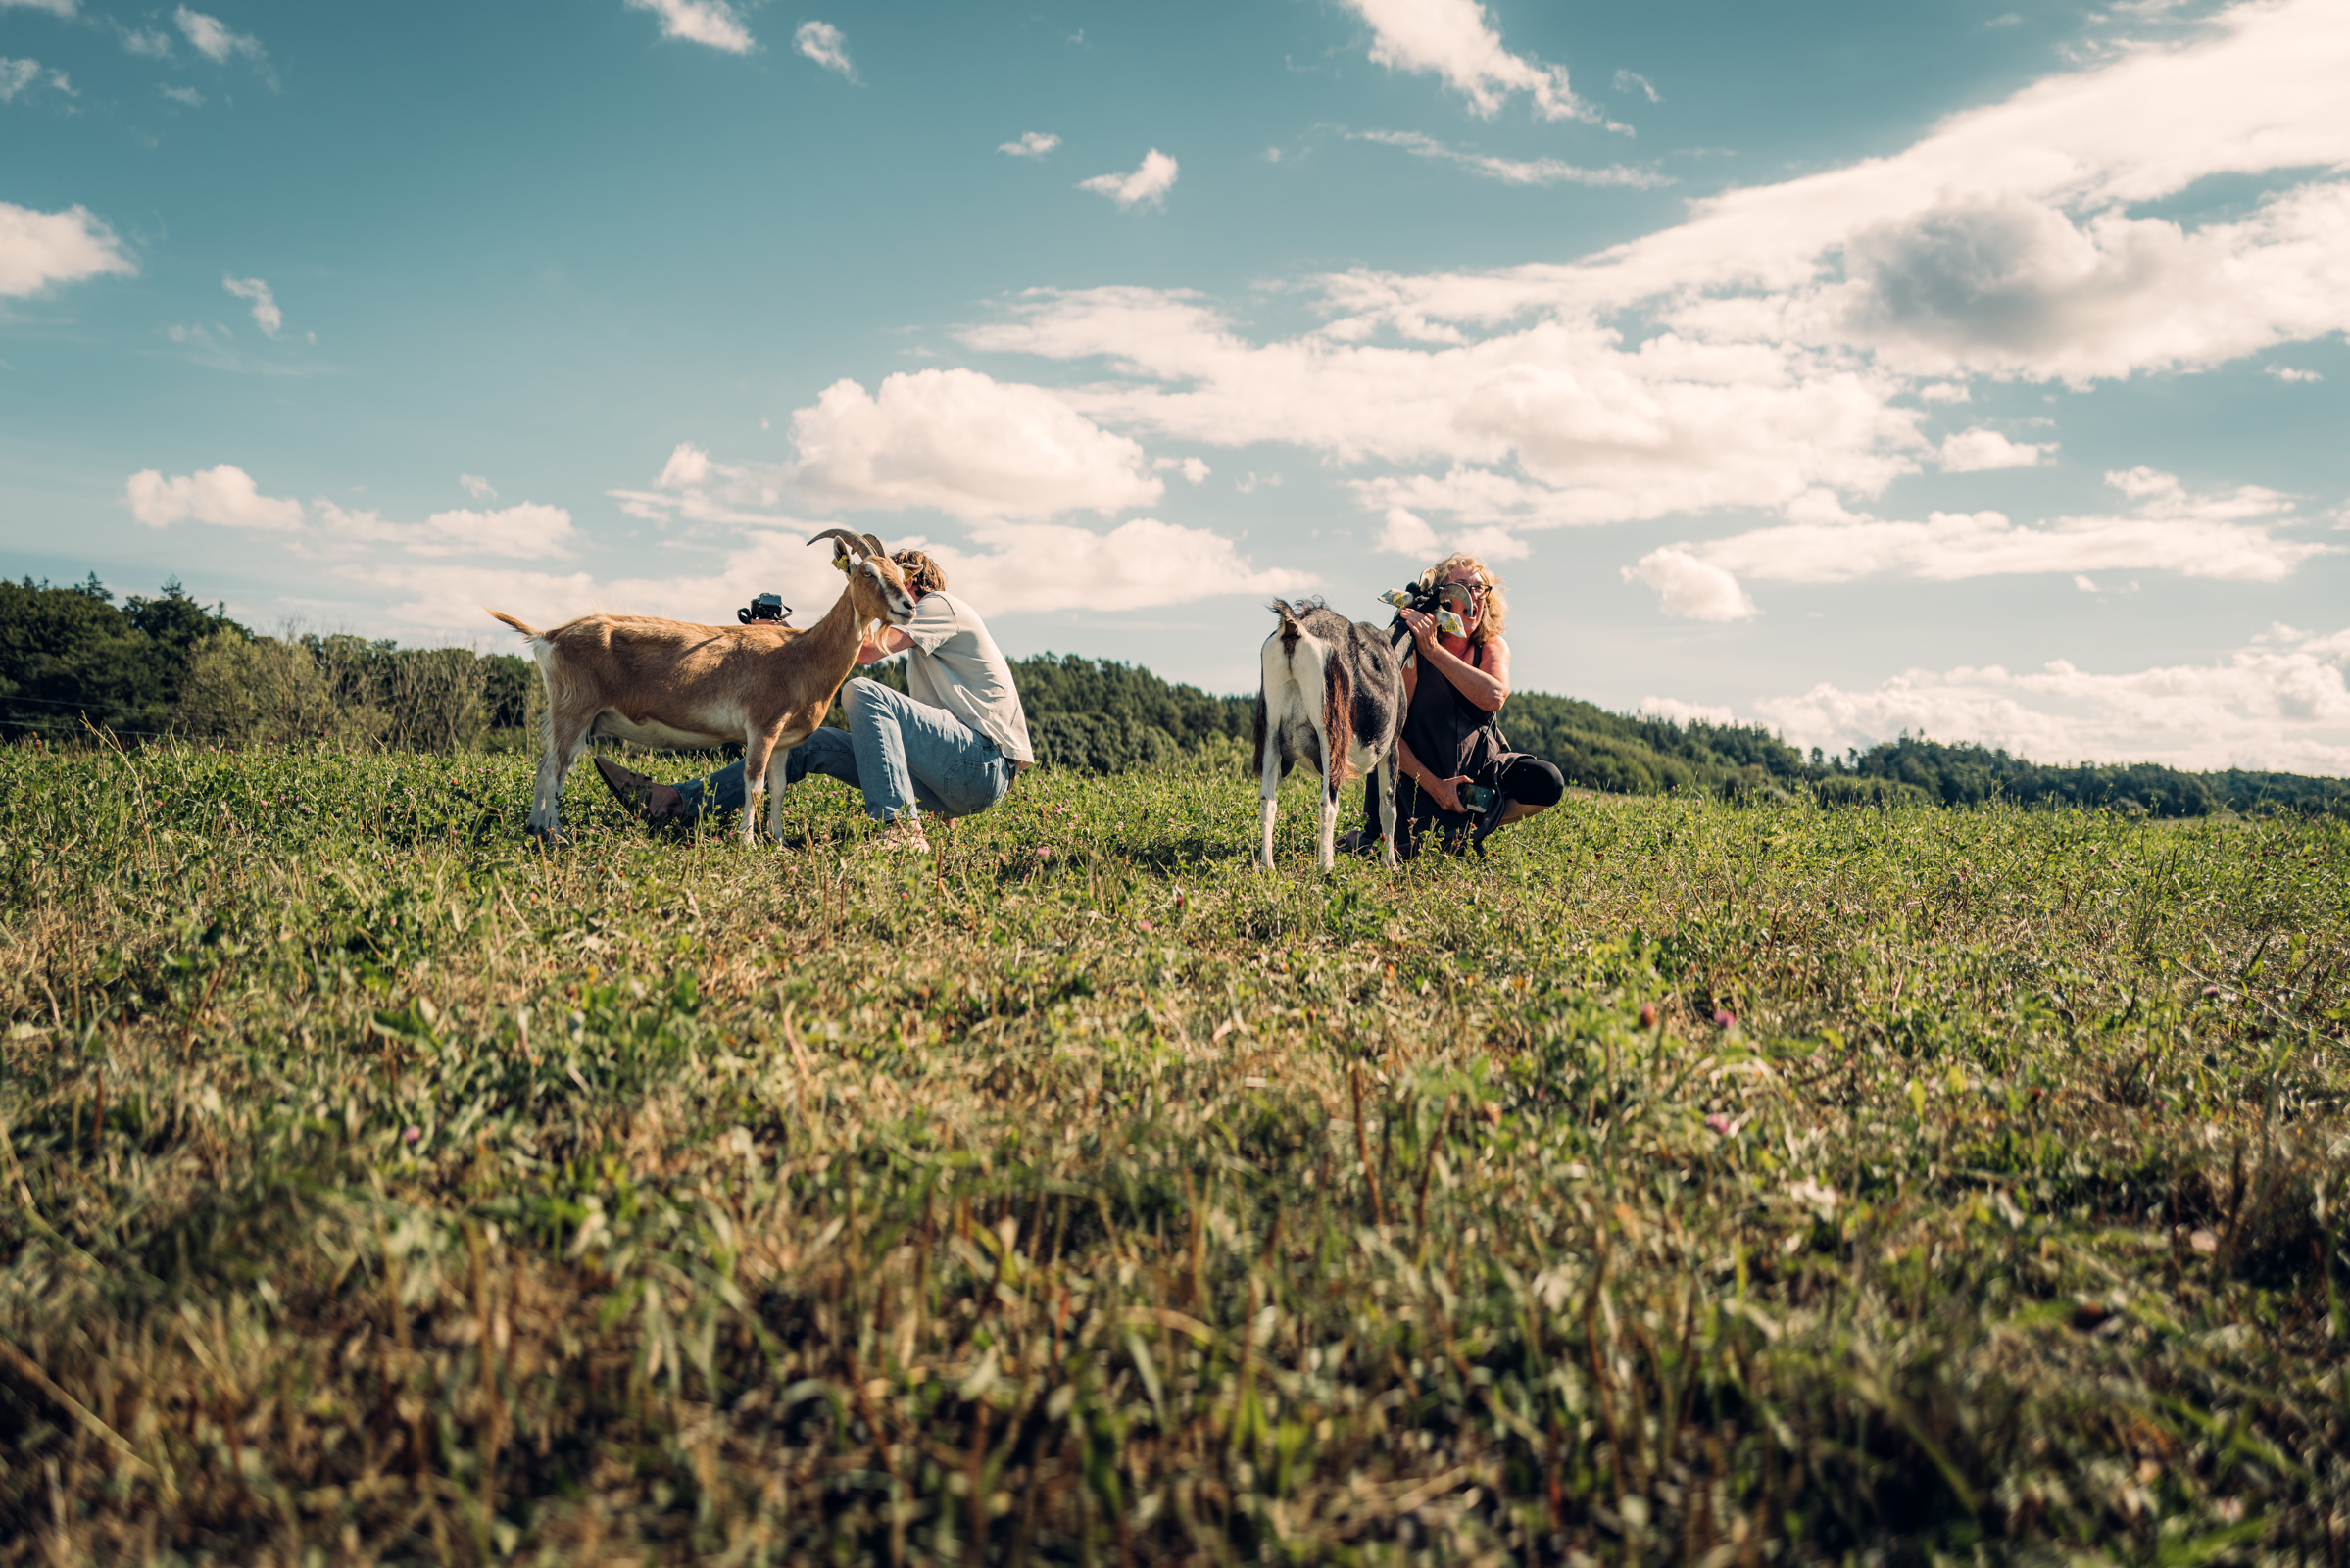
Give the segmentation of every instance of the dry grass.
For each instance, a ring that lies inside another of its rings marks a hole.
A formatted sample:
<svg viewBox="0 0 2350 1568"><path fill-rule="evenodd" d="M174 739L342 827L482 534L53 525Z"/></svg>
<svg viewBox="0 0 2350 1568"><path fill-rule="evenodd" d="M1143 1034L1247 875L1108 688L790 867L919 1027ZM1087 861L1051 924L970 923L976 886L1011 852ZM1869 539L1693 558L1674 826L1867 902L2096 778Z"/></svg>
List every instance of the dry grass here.
<svg viewBox="0 0 2350 1568"><path fill-rule="evenodd" d="M2350 1152L2350 832L2284 821L2146 829L2113 817L1576 801L1496 842L1491 861L1311 874L1296 799L1277 878L1247 870L1254 792L1225 766L1101 782L1036 775L931 863L864 858L848 796L820 782L795 790L785 848L642 839L581 790L571 851L524 848L529 761L177 751L61 757L0 752L0 994L8 1018L0 1110L0 1561L483 1562L1599 1560L1779 1563L1860 1555L2343 1562L2350 1518L2350 1332L2339 1206Z"/></svg>

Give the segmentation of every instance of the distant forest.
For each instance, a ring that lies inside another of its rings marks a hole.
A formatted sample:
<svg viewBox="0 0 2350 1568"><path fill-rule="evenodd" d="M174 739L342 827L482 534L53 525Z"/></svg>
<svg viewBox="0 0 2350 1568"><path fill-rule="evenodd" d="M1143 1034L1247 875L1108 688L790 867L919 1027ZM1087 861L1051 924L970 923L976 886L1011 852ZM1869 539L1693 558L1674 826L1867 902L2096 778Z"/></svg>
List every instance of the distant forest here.
<svg viewBox="0 0 2350 1568"><path fill-rule="evenodd" d="M200 603L171 579L153 597L118 598L93 575L77 586L0 582L0 738L76 745L103 729L129 743L170 736L236 742L325 740L444 751L533 746L540 681L527 659L454 649L421 650L345 635L262 636ZM2028 803L2115 809L2170 818L2280 810L2350 816L2350 780L2237 769L2194 773L2157 764L2043 764L1980 746L1906 736L1837 757L1800 753L1761 727L1616 714L1575 698L1519 692L1498 716L1513 749L1553 760L1573 785L1613 793L1701 792L1732 799L1808 797L1829 805ZM1041 761L1102 774L1148 765L1194 751L1249 744L1254 695L1217 696L1119 662L1047 654L1012 664ZM894 662L871 673L902 689L903 676Z"/></svg>

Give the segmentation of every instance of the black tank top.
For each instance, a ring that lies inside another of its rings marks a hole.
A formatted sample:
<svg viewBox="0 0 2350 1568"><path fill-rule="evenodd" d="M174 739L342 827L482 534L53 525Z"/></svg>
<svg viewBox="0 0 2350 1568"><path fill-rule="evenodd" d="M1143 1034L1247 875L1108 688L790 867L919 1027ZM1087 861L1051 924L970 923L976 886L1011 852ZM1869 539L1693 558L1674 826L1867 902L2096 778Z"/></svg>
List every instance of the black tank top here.
<svg viewBox="0 0 2350 1568"><path fill-rule="evenodd" d="M1465 776L1475 783L1491 785L1496 781L1489 776L1503 749L1493 714L1475 704L1423 657L1400 735L1420 762L1438 778ZM1483 645L1473 645L1469 662L1473 668L1482 668Z"/></svg>

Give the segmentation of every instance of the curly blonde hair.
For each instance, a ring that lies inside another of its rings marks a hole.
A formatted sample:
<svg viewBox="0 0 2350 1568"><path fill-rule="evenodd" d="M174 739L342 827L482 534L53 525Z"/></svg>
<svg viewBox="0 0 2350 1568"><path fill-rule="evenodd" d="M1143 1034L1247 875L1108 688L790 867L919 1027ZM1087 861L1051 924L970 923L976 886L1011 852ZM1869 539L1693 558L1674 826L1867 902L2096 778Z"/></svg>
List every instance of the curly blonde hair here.
<svg viewBox="0 0 2350 1568"><path fill-rule="evenodd" d="M943 591L947 585L947 577L943 567L923 552L909 549L897 552L891 558L899 566L909 587L923 593Z"/></svg>
<svg viewBox="0 0 2350 1568"><path fill-rule="evenodd" d="M1506 600L1502 590L1502 579L1477 557L1464 553L1455 553L1444 559L1421 574L1420 581L1423 587L1432 588L1458 568L1470 568L1485 591L1484 612L1472 636L1472 642L1481 647L1501 638L1506 619Z"/></svg>

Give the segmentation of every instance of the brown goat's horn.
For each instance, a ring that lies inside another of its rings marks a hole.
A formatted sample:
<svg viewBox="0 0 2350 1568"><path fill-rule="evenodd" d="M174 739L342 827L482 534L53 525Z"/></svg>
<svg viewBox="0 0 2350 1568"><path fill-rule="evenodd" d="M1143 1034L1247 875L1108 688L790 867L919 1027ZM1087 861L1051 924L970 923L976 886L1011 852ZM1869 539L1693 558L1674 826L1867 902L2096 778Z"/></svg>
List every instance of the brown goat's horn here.
<svg viewBox="0 0 2350 1568"><path fill-rule="evenodd" d="M840 541L849 551L861 556L870 553L866 541L844 529L832 528L823 530L812 536L808 542L810 546L827 538Z"/></svg>
<svg viewBox="0 0 2350 1568"><path fill-rule="evenodd" d="M876 536L865 533L862 537L874 558L885 558L889 556L889 552L886 547Z"/></svg>

